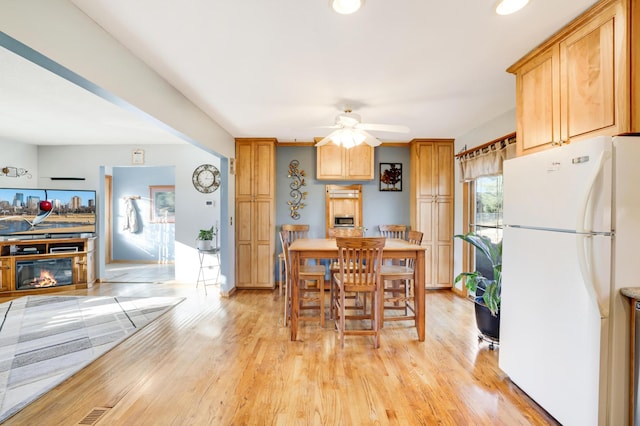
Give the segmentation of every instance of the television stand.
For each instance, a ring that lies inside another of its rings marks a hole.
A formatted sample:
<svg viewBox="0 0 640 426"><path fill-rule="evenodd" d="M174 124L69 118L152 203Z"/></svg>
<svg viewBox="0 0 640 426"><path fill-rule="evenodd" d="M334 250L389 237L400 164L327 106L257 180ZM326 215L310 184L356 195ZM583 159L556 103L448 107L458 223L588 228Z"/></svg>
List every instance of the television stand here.
<svg viewBox="0 0 640 426"><path fill-rule="evenodd" d="M95 281L95 237L89 238L64 238L54 239L50 238L42 239L7 241L0 242L0 296L12 296L44 293L63 290L88 288L92 287Z"/></svg>

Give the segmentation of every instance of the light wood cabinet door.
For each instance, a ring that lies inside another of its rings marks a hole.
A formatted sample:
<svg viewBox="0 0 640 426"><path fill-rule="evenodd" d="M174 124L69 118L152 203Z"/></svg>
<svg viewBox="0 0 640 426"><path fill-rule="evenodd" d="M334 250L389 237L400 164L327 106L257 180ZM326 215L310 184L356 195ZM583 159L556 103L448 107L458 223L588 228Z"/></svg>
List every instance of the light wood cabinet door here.
<svg viewBox="0 0 640 426"><path fill-rule="evenodd" d="M73 256L74 279L74 283L85 284L87 283L87 254L82 254Z"/></svg>
<svg viewBox="0 0 640 426"><path fill-rule="evenodd" d="M349 149L329 143L329 144L318 147L316 151L317 155L316 176L318 180L374 180L374 148L365 144L358 145Z"/></svg>
<svg viewBox="0 0 640 426"><path fill-rule="evenodd" d="M544 52L524 66L516 75L517 126L518 142L517 148L518 155L530 153L549 147L554 142L560 140L560 92L558 84L559 80L559 60L558 47L556 46Z"/></svg>
<svg viewBox="0 0 640 426"><path fill-rule="evenodd" d="M8 258L0 258L0 291L7 291L10 289L11 281L12 267L11 265L12 259Z"/></svg>
<svg viewBox="0 0 640 426"><path fill-rule="evenodd" d="M454 176L453 161L453 141L429 141L417 142L413 141L411 151L411 227L424 233L422 245L426 247L425 258L425 284L427 288L444 288L453 286L453 180Z"/></svg>
<svg viewBox="0 0 640 426"><path fill-rule="evenodd" d="M270 139L266 140L236 140L236 287L241 288L273 288L275 284L274 270L275 250L275 141Z"/></svg>
<svg viewBox="0 0 640 426"><path fill-rule="evenodd" d="M452 286L453 264L453 223L454 211L452 198L441 198L436 200L432 207L434 211L433 216L434 220L431 225L435 231L434 238L431 242L435 257L434 265L432 273L432 286L439 288Z"/></svg>
<svg viewBox="0 0 640 426"><path fill-rule="evenodd" d="M351 180L374 180L374 148L364 143L343 151L345 151L346 177Z"/></svg>
<svg viewBox="0 0 640 426"><path fill-rule="evenodd" d="M616 85L626 79L627 73L624 68L617 68L621 64L622 56L616 36L616 27L625 26L618 18L618 7L612 6L567 37L559 46L560 57L561 121L561 139L568 141L600 135L615 135L621 131L621 122L629 119L618 116L625 108L619 109L620 101L616 95Z"/></svg>
<svg viewBox="0 0 640 426"><path fill-rule="evenodd" d="M346 176L344 160L344 148L330 143L316 148L317 160L317 179L330 180L341 180Z"/></svg>
<svg viewBox="0 0 640 426"><path fill-rule="evenodd" d="M253 168L253 146L248 143L236 143L236 157L235 161L236 175L236 198L240 198L247 197L252 198L254 195Z"/></svg>

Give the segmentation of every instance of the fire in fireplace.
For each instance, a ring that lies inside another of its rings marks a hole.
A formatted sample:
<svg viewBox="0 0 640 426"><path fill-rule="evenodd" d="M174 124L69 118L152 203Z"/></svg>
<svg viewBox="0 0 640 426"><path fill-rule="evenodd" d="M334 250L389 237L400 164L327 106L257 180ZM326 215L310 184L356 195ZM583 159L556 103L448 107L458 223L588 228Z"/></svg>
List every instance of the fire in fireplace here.
<svg viewBox="0 0 640 426"><path fill-rule="evenodd" d="M22 290L49 287L73 284L72 267L72 258L59 258L55 259L45 259L18 261L16 263L16 290Z"/></svg>

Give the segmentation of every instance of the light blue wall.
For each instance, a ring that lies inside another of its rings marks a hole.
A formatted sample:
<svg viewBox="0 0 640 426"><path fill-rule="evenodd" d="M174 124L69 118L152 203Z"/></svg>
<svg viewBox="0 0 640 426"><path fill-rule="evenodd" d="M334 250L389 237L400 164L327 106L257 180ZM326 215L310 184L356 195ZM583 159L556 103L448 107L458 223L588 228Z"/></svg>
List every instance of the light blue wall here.
<svg viewBox="0 0 640 426"><path fill-rule="evenodd" d="M325 219L324 202L325 191L324 183L320 184L315 178L316 161L314 147L284 147L280 144L277 148L276 155L277 159L276 164L276 232L280 231L281 224L291 223L310 224L310 237L324 237L324 223ZM294 221L290 216L290 211L287 202L292 199L289 186L293 181L288 175L289 162L296 159L299 163L298 169L305 172L305 179L306 185L299 189L308 193L304 201L305 207L299 210L301 218ZM280 252L279 238L276 239L278 250Z"/></svg>
<svg viewBox="0 0 640 426"><path fill-rule="evenodd" d="M410 227L410 156L409 146L402 147L379 147L375 149L375 179L363 185L363 225L368 229L367 236L373 236L379 235L378 228L379 224L405 224ZM379 163L402 163L402 192L385 192L379 190Z"/></svg>
<svg viewBox="0 0 640 426"><path fill-rule="evenodd" d="M362 184L363 192L363 226L368 229L366 236L378 236L378 224L403 224L410 225L409 192L410 154L408 146L394 147L375 147L375 177L373 181L317 181L316 176L316 148L311 146L295 147L288 147L283 144L277 147L276 178L276 233L275 238L277 255L281 252L280 240L277 234L283 224L291 223L310 224L310 237L325 238L325 185L332 184L344 185L355 184ZM299 161L299 170L304 170L306 186L300 189L308 193L304 202L306 206L299 211L301 217L297 220L292 219L287 201L293 200L290 194L290 185L293 180L287 176L289 164L293 159ZM402 163L403 175L402 192L379 192L379 162L388 163Z"/></svg>
<svg viewBox="0 0 640 426"><path fill-rule="evenodd" d="M151 223L150 186L175 185L175 166L163 166L161 167L113 167L113 220L112 257L114 261L122 260L148 262L173 262L175 258L175 223ZM124 229L126 221L126 209L125 198L130 196L140 197L140 199L133 201L137 212L138 224L138 231L134 233Z"/></svg>
<svg viewBox="0 0 640 426"><path fill-rule="evenodd" d="M276 178L276 227L278 231L283 223L302 223L310 225L310 233L312 237L324 237L325 231L325 186L329 184L347 185L352 184L362 184L363 192L363 226L368 229L367 236L374 236L378 234L377 228L379 224L403 224L410 225L409 194L409 150L407 146L397 147L379 147L375 149L375 179L371 181L319 181L315 178L316 174L316 149L312 147L288 147L280 145L277 149ZM300 189L308 193L304 202L306 206L299 211L301 216L298 220L291 219L288 201L292 200L289 186L293 180L287 176L290 162L295 159L299 161L299 169L304 171L306 186ZM379 162L390 163L402 163L403 173L402 191L394 192L379 191Z"/></svg>

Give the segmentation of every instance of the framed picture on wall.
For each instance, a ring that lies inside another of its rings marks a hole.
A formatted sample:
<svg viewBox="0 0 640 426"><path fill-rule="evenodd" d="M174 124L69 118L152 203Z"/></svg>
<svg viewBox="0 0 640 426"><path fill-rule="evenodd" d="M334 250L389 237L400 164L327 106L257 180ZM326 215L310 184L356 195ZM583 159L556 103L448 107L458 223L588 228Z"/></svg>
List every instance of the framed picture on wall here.
<svg viewBox="0 0 640 426"><path fill-rule="evenodd" d="M402 163L379 163L379 191L402 191Z"/></svg>
<svg viewBox="0 0 640 426"><path fill-rule="evenodd" d="M175 186L170 186L166 185L164 186L150 186L151 214L151 223L175 223Z"/></svg>

